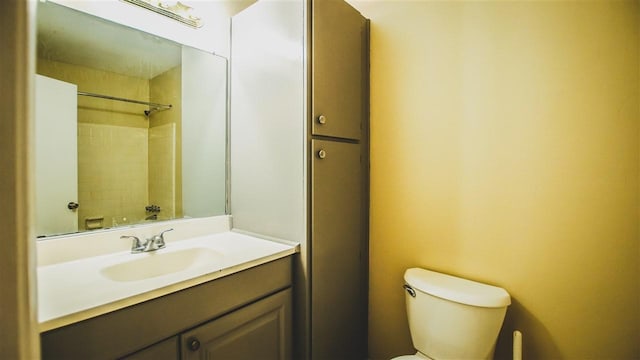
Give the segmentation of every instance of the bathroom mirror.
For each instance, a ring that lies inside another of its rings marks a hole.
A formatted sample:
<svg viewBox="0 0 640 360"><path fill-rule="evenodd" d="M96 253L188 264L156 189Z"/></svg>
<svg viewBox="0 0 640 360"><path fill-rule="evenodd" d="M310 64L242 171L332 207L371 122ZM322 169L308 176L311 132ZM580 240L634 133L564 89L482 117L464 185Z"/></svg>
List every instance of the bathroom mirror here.
<svg viewBox="0 0 640 360"><path fill-rule="evenodd" d="M36 173L36 235L41 237L188 217L200 217L226 214L226 144L228 63L227 59L50 2L38 2L35 127Z"/></svg>

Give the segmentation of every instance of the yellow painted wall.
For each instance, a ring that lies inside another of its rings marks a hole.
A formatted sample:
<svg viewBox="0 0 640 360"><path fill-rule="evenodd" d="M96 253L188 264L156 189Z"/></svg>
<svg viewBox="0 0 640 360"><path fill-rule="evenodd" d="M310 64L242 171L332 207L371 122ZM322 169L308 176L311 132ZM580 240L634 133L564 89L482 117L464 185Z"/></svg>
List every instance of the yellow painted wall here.
<svg viewBox="0 0 640 360"><path fill-rule="evenodd" d="M638 2L495 2L351 1L371 22L371 128L370 359L384 359L413 352L406 319L402 275L406 268L420 266L501 286L508 290L513 299L498 346L497 358L510 358L511 332L517 328L523 332L525 359L639 358L640 352L639 131L639 11Z"/></svg>

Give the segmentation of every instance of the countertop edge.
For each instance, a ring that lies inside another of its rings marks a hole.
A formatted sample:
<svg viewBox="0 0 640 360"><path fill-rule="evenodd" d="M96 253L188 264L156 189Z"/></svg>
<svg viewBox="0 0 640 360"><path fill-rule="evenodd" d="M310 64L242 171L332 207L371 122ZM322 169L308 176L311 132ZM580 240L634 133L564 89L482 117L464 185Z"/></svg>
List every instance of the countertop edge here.
<svg viewBox="0 0 640 360"><path fill-rule="evenodd" d="M299 252L299 245L295 245L288 249L266 256L242 263L223 269L165 286L159 288L95 307L41 322L38 326L39 332L42 333L85 320L118 310L163 296L233 274L260 265L292 255Z"/></svg>

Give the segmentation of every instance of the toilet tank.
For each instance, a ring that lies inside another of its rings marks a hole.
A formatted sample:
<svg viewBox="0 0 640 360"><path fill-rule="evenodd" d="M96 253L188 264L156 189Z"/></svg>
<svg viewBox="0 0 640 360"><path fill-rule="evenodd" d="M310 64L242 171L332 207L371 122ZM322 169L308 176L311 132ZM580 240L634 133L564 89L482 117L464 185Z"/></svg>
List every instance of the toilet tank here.
<svg viewBox="0 0 640 360"><path fill-rule="evenodd" d="M504 319L507 307L511 303L509 294L501 288L419 268L412 268L405 271L406 304L410 330L414 347L421 353L435 360L446 359L493 359L496 341Z"/></svg>

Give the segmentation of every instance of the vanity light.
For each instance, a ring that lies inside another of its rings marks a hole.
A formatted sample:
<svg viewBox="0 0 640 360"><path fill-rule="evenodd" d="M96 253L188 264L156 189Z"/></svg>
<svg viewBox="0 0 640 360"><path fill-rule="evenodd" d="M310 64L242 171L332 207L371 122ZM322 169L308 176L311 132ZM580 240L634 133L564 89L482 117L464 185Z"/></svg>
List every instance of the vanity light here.
<svg viewBox="0 0 640 360"><path fill-rule="evenodd" d="M203 22L202 19L194 14L194 8L187 5L179 1L173 0L120 0L122 1L142 7L181 22L195 28L199 28L203 26Z"/></svg>

